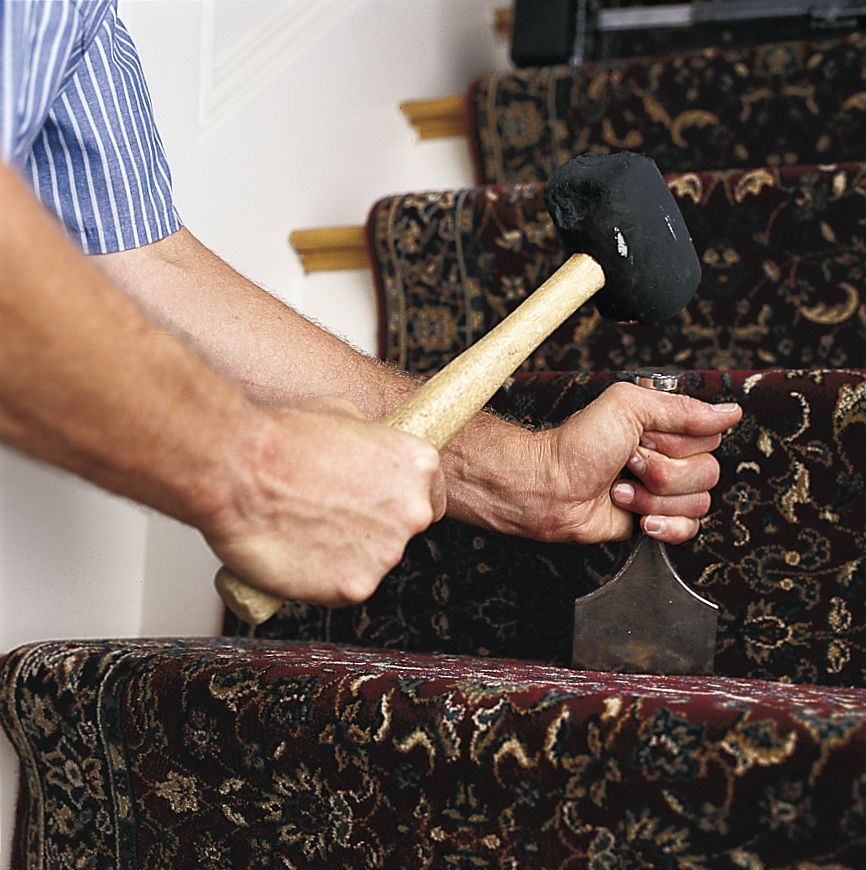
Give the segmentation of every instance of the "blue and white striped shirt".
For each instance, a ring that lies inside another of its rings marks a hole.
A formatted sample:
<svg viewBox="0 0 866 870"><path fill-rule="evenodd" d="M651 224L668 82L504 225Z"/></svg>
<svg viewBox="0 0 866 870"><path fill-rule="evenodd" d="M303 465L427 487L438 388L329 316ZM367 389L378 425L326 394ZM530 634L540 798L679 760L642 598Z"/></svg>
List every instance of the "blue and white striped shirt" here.
<svg viewBox="0 0 866 870"><path fill-rule="evenodd" d="M162 239L182 226L172 201L170 171L153 117L148 90L132 39L117 16L117 0L0 0L0 159L18 169L48 210L54 212L86 253L103 253L137 247Z"/></svg>

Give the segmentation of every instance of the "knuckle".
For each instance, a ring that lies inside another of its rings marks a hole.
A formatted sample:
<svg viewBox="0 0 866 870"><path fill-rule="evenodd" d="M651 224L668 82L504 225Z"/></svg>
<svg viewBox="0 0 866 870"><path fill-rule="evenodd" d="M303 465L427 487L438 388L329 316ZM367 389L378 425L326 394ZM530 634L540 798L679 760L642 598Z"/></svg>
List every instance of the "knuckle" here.
<svg viewBox="0 0 866 870"><path fill-rule="evenodd" d="M373 578L370 574L354 573L343 576L340 581L337 588L338 596L345 605L356 605L365 602L373 593L378 585L378 578Z"/></svg>
<svg viewBox="0 0 866 870"><path fill-rule="evenodd" d="M402 537L398 540L391 540L382 546L381 552L382 574L383 574L395 567L402 561L405 550L406 541ZM378 577L375 584L378 585Z"/></svg>
<svg viewBox="0 0 866 870"><path fill-rule="evenodd" d="M721 468L719 462L714 457L710 456L708 466L708 489L715 487L719 482L721 474Z"/></svg>
<svg viewBox="0 0 866 870"><path fill-rule="evenodd" d="M653 493L661 495L668 493L671 489L673 475L672 471L665 462L657 460L648 463L645 475L645 484Z"/></svg>
<svg viewBox="0 0 866 870"><path fill-rule="evenodd" d="M410 534L417 533L427 528L433 520L434 516L434 512L432 504L429 498L418 498L413 500L412 504L406 512L405 516L407 528Z"/></svg>
<svg viewBox="0 0 866 870"><path fill-rule="evenodd" d="M419 471L432 477L437 473L440 467L440 454L432 445L419 440L415 445L414 461L416 466Z"/></svg>
<svg viewBox="0 0 866 870"><path fill-rule="evenodd" d="M404 469L407 476L415 478L419 475L430 476L436 473L440 466L440 457L438 451L429 443L415 436L391 430L389 448L396 462Z"/></svg>
<svg viewBox="0 0 866 870"><path fill-rule="evenodd" d="M633 383L626 381L618 381L607 388L606 393L609 397L618 402L630 404L634 397L638 395L638 391L642 392L642 389Z"/></svg>

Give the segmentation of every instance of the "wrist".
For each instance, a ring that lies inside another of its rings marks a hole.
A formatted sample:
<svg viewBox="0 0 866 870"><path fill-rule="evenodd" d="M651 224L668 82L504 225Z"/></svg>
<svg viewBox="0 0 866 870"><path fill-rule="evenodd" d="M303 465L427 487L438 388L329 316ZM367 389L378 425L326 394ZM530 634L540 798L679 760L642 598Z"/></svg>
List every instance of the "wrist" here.
<svg viewBox="0 0 866 870"><path fill-rule="evenodd" d="M217 425L216 437L211 440L213 450L204 460L204 467L198 468L185 480L181 501L187 505L188 516L180 518L200 529L208 540L241 533L253 515L261 515L264 492L262 481L269 463L285 445L286 429L278 427L275 416L243 397L233 407L226 409Z"/></svg>
<svg viewBox="0 0 866 870"><path fill-rule="evenodd" d="M541 479L547 466L543 458L548 445L544 432L536 432L483 413L452 442L443 454L443 464L448 484L448 514L453 518L499 532L524 537L537 537L541 523L537 520L544 503L545 481Z"/></svg>

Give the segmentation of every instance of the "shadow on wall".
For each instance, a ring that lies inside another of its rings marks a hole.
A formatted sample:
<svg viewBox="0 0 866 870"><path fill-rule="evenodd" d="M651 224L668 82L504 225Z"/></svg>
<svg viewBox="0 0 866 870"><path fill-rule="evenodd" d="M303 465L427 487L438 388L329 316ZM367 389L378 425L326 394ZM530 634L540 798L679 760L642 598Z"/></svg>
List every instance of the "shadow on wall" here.
<svg viewBox="0 0 866 870"><path fill-rule="evenodd" d="M20 643L45 638L136 635L138 631L148 513L141 508L107 494L73 476L25 458L7 448L0 448L0 590L3 602L3 620L0 624L0 650L5 651Z"/></svg>

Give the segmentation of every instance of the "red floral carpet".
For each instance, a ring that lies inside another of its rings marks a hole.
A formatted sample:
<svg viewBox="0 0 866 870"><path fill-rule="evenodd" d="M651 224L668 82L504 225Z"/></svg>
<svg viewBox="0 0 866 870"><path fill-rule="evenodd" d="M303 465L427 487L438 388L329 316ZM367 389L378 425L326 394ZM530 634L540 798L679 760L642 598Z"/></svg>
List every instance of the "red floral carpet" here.
<svg viewBox="0 0 866 870"><path fill-rule="evenodd" d="M475 153L477 180L484 184L542 181L573 155L589 151L635 150L654 158L663 172L778 166L864 159L863 114L866 109L866 88L861 74L866 58L866 34L856 33L841 38L704 49L645 57L602 60L578 66L549 67L494 74L477 80L468 94L472 146Z"/></svg>
<svg viewBox="0 0 866 870"><path fill-rule="evenodd" d="M832 689L717 678L602 675L511 661L216 639L207 641L97 641L36 644L13 653L3 665L2 712L28 773L18 854L21 868L187 868L320 867L572 867L653 868L861 866L866 849L866 692L861 689Z"/></svg>

